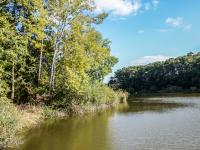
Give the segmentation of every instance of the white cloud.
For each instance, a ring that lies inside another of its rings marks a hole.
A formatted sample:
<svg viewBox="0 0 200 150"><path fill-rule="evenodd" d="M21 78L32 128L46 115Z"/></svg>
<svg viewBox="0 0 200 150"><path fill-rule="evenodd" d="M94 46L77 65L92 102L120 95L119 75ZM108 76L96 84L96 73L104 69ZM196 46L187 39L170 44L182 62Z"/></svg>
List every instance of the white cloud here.
<svg viewBox="0 0 200 150"><path fill-rule="evenodd" d="M160 2L159 0L153 0L152 3L152 4L154 7L155 9L157 7Z"/></svg>
<svg viewBox="0 0 200 150"><path fill-rule="evenodd" d="M144 30L138 30L138 33L141 34L145 32Z"/></svg>
<svg viewBox="0 0 200 150"><path fill-rule="evenodd" d="M179 27L183 25L183 18L181 17L174 18L170 17L168 18L167 18L165 22L170 25L174 27Z"/></svg>
<svg viewBox="0 0 200 150"><path fill-rule="evenodd" d="M136 66L140 65L144 65L155 62L160 61L164 61L170 58L174 58L170 56L156 55L158 56L145 56L133 61L131 64L132 65Z"/></svg>
<svg viewBox="0 0 200 150"><path fill-rule="evenodd" d="M135 14L136 13L141 9L142 5L140 0L95 0L96 6L96 12L103 12L103 11L112 13L114 15L122 16L126 16L131 14Z"/></svg>
<svg viewBox="0 0 200 150"><path fill-rule="evenodd" d="M153 1L144 3L144 10L148 11L147 10L158 8L157 7L160 2L159 0L151 0Z"/></svg>
<svg viewBox="0 0 200 150"><path fill-rule="evenodd" d="M176 27L181 28L186 31L191 31L192 27L192 24L186 24L183 19L182 17L177 17L175 18L169 17L165 20L165 24L166 23L171 26L176 28L178 28Z"/></svg>

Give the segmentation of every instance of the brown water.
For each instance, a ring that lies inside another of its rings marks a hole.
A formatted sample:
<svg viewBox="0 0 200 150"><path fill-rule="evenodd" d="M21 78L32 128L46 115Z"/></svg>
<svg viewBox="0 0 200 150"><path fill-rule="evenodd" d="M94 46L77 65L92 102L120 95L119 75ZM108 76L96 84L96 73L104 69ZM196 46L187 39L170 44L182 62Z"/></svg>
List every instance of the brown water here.
<svg viewBox="0 0 200 150"><path fill-rule="evenodd" d="M25 143L22 147L23 150L200 150L200 97L171 97L166 98L149 98L133 99L129 101L129 106L121 106L117 109L108 111L103 113L99 113L95 115L78 118L72 118L64 120L54 121L48 121L39 127L31 130L26 136Z"/></svg>

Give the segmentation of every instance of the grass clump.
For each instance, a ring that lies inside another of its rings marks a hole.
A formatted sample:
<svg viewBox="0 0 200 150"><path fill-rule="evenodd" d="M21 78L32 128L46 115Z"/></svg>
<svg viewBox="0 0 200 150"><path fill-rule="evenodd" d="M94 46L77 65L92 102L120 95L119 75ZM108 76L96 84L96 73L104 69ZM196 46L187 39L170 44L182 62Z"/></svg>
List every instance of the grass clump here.
<svg viewBox="0 0 200 150"><path fill-rule="evenodd" d="M3 97L1 97L0 100L0 147L4 147L9 144L10 145L15 145L19 142L15 135L17 131L20 127L20 115L21 115L17 110L17 109L7 98Z"/></svg>
<svg viewBox="0 0 200 150"><path fill-rule="evenodd" d="M87 87L84 92L85 93L83 97L84 97L85 102L89 102L93 104L99 105L103 104L107 104L118 103L123 101L122 99L126 100L127 96L128 96L127 93L123 92L119 90L120 91L115 91L111 88L103 84L99 83L95 83L90 86Z"/></svg>
<svg viewBox="0 0 200 150"><path fill-rule="evenodd" d="M13 147L17 146L23 143L22 139L19 133L21 133L22 129L28 129L31 127L38 125L38 123L42 121L47 118L52 118L61 117L65 115L65 114L59 111L54 110L49 107L45 106L41 106L21 105L17 106L13 104L10 100L5 97L1 97L0 100L0 148Z"/></svg>

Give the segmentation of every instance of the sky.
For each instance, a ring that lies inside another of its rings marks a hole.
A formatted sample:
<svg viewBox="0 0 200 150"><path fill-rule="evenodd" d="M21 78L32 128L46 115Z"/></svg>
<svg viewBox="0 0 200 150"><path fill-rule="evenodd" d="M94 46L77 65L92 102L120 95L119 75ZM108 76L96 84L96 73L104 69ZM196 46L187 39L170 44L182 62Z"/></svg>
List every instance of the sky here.
<svg viewBox="0 0 200 150"><path fill-rule="evenodd" d="M112 43L111 46L111 54L119 58L119 62L115 66L113 69L113 72L120 68L129 66L134 65L142 65L157 61L162 61L167 59L171 57L175 57L187 54L189 52L196 52L200 51L200 0L95 0L97 13L106 12L109 14L109 17L104 21L105 22L96 28L103 34L104 38L110 39ZM105 80L108 80L109 75Z"/></svg>

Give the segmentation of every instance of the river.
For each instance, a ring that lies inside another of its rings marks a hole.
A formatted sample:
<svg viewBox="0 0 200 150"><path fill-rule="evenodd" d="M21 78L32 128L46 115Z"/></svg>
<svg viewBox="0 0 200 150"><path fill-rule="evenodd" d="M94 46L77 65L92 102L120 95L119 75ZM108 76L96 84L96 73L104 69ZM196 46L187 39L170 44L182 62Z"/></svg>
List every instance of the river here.
<svg viewBox="0 0 200 150"><path fill-rule="evenodd" d="M123 105L111 110L95 114L82 117L71 118L59 120L50 120L46 122L39 127L30 130L25 137L25 142L20 149L27 150L200 150L200 97L196 97L158 97L130 99L127 105Z"/></svg>

